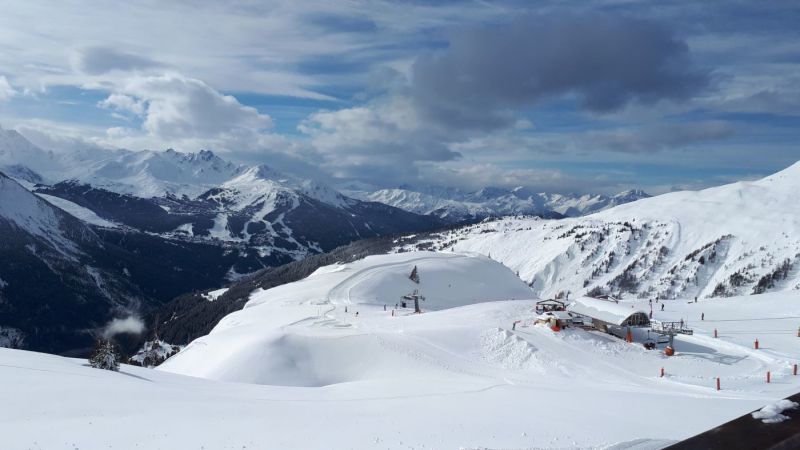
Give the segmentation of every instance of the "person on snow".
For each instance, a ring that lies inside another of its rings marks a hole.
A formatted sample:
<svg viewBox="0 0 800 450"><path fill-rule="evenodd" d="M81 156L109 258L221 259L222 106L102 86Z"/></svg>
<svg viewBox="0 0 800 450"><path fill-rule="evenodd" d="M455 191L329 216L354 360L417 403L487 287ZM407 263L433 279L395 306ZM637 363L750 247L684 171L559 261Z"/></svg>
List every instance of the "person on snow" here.
<svg viewBox="0 0 800 450"><path fill-rule="evenodd" d="M665 306L662 302L661 307L661 311L664 311L664 306Z"/></svg>

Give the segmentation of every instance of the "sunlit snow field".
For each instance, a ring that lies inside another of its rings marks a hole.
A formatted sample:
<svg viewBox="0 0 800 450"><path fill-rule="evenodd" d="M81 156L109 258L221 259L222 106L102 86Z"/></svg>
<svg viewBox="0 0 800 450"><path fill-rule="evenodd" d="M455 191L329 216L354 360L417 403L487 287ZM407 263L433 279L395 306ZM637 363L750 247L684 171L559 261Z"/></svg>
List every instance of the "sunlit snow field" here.
<svg viewBox="0 0 800 450"><path fill-rule="evenodd" d="M796 333L800 315L800 292L698 301L668 300L664 313L655 307L655 319L686 321L696 334L676 339L677 355L671 358L601 333L572 328L557 333L532 323L534 300L523 298L528 288L511 271L486 257L454 253L403 253L372 257L350 264L324 267L305 280L254 294L246 308L223 319L211 334L197 340L157 370L126 366L118 373L91 369L81 360L13 350L0 350L0 380L5 388L0 418L0 431L6 448L207 448L606 448L618 444L657 448L692 435L798 391L800 377L792 376L792 365L800 359L800 340ZM401 294L416 287L426 296L421 316L402 308L392 312ZM417 286L406 278L416 264L422 281ZM715 378L720 376L722 390L715 389ZM766 384L766 371L772 371L772 383ZM757 337L761 349L752 348Z"/></svg>

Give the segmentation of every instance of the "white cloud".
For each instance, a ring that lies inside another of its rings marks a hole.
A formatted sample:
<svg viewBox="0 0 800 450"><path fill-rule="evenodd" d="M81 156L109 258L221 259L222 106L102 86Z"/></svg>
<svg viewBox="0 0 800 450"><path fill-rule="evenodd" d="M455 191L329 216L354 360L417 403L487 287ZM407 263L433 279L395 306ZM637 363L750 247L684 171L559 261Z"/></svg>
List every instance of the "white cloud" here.
<svg viewBox="0 0 800 450"><path fill-rule="evenodd" d="M0 75L0 101L6 101L18 93L11 85L8 80L5 76Z"/></svg>
<svg viewBox="0 0 800 450"><path fill-rule="evenodd" d="M157 76L133 76L123 81L108 98L100 102L100 106L136 114L142 118L142 130L152 137L166 142L184 139L194 139L217 138L224 135L233 135L258 133L272 126L271 118L252 107L243 105L233 96L222 94L200 80L187 77L174 73Z"/></svg>
<svg viewBox="0 0 800 450"><path fill-rule="evenodd" d="M0 67L21 86L35 90L43 86L64 85L81 86L88 83L118 79L124 71L147 70L164 65L203 80L218 89L322 99L331 99L319 89L334 79L335 75L304 73L299 67L305 60L332 55L345 55L388 60L398 56L397 45L418 40L418 31L465 21L482 20L495 13L495 8L480 4L444 5L405 4L387 0L368 2L331 2L327 0L282 0L211 2L154 2L147 0L132 0L120 3L100 3L92 5L91 10L72 2L18 2L4 9L0 17L0 41L9 43L0 54ZM374 32L354 33L341 28L350 17L376 24Z"/></svg>
<svg viewBox="0 0 800 450"><path fill-rule="evenodd" d="M128 95L114 93L105 99L99 102L98 106L109 109L116 109L122 111L126 111L140 116L144 114L146 106L144 102Z"/></svg>
<svg viewBox="0 0 800 450"><path fill-rule="evenodd" d="M314 113L300 124L299 130L310 137L310 144L325 160L325 165L336 177L369 179L373 183L392 183L406 181L417 173L416 163L422 161L448 161L458 159L461 155L451 149L449 143L456 139L455 135L444 133L438 128L420 118L416 109L409 98L401 95L388 95L362 106Z"/></svg>
<svg viewBox="0 0 800 450"><path fill-rule="evenodd" d="M144 330L145 326L143 321L139 318L134 316L130 316L124 319L116 318L107 324L103 332L103 338L108 339L116 335L125 333L130 334L141 334Z"/></svg>

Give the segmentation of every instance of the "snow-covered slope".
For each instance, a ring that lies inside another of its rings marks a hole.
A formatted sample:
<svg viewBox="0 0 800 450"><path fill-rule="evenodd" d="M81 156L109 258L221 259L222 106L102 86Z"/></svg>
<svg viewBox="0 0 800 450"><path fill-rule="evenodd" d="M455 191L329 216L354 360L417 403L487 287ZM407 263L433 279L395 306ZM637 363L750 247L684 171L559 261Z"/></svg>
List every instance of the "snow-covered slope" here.
<svg viewBox="0 0 800 450"><path fill-rule="evenodd" d="M61 168L58 159L52 152L48 152L36 146L15 130L8 130L0 127L0 170L6 174L30 182L43 182L41 172L52 172Z"/></svg>
<svg viewBox="0 0 800 450"><path fill-rule="evenodd" d="M461 221L515 215L541 215L547 217L558 216L579 216L595 212L640 199L649 197L646 193L636 190L623 192L613 196L597 195L568 195L534 192L521 187L511 190L492 188L487 188L474 192L467 193L451 190L440 190L433 192L424 192L407 189L383 189L371 191L349 190L345 192L350 196L364 200L380 202L419 214L431 214L454 223Z"/></svg>
<svg viewBox="0 0 800 450"><path fill-rule="evenodd" d="M800 356L794 324L800 312L800 292L687 302L667 301L665 311L655 310L655 320L682 320L695 329L695 335L676 337L677 356L670 358L603 334L570 327L559 333L533 323L534 300L498 300L528 293L511 271L486 258L447 252L370 257L352 264L324 267L303 281L252 294L248 307L225 318L211 334L196 341L152 373L124 367L126 374L91 374L67 361L17 353L0 353L0 377L12 384L29 368L47 368L8 398L14 414L13 443L48 442L27 419L66 431L79 445L103 445L115 438L141 444L146 437L126 427L107 426L122 420L131 425L148 419L149 444L180 449L221 443L252 448L430 448L609 448L657 448L697 433L796 392L800 383L791 368ZM421 316L390 304L397 293L416 287L427 296ZM70 388L33 395L35 387L46 386L52 373L65 377ZM73 417L99 422L102 432L81 432ZM32 397L58 406L45 416L30 406ZM405 278L415 264L418 268L419 286ZM109 404L103 397L114 389L121 403ZM762 349L752 350L753 339L760 338ZM176 373L210 378L216 381L182 377ZM715 390L715 378L720 377L722 390ZM212 416L217 426L203 426ZM773 383L763 380L770 370ZM71 395L87 399L70 402ZM646 301L630 306L647 307Z"/></svg>
<svg viewBox="0 0 800 450"><path fill-rule="evenodd" d="M354 364L341 373L326 363L332 347L325 345L316 346L314 339L308 339L282 327L296 323L315 324L322 330L352 329L357 335L372 328L362 330L361 317L380 311L385 317L401 302L401 297L416 290L427 299L420 302L423 310L438 310L480 302L527 298L531 296L528 287L505 267L484 257L424 252L372 256L350 264L327 266L319 269L305 280L254 293L244 309L222 319L208 336L196 340L161 367L174 372L223 380L253 382L265 384L320 385L368 378L373 371L400 370L395 364L385 368L377 361L368 367L354 362L372 356L367 353L349 355ZM413 312L413 302L409 302L406 308L398 308L397 316ZM421 282L417 283L408 278L415 266ZM366 337L365 347L373 347L372 338ZM344 346L352 346L352 342L341 341ZM367 372L359 374L359 366Z"/></svg>
<svg viewBox="0 0 800 450"><path fill-rule="evenodd" d="M106 246L96 233L78 219L31 193L16 182L0 173L0 281L0 330L15 330L15 346L54 351L64 351L90 344L91 339L87 331L101 327L114 316L137 306L147 298L129 279L123 270L128 261L126 254Z"/></svg>
<svg viewBox="0 0 800 450"><path fill-rule="evenodd" d="M0 173L0 221L4 222L7 226L15 228L21 232L28 233L44 239L55 248L69 254L76 252L76 245L67 237L64 222L64 214L45 201L37 198L15 181Z"/></svg>
<svg viewBox="0 0 800 450"><path fill-rule="evenodd" d="M100 217L95 213L89 209L76 204L68 200L53 196L39 193L37 195L48 203L55 206L82 221L89 224L102 227L113 228L119 227L119 225L104 219Z"/></svg>
<svg viewBox="0 0 800 450"><path fill-rule="evenodd" d="M539 296L551 296L561 294L609 293L622 297L660 298L730 296L800 288L800 206L795 198L800 186L800 162L776 174L754 182L741 182L699 191L676 192L623 205L586 217L553 221L507 218L443 233L421 244L425 248L471 251L489 255L520 273Z"/></svg>

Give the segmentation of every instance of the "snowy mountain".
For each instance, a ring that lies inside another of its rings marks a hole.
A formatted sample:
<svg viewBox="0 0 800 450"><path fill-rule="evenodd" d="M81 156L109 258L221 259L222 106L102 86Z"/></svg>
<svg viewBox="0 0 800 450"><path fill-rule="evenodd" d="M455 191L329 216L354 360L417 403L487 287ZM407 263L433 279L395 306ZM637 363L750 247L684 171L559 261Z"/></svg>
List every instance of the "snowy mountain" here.
<svg viewBox="0 0 800 450"><path fill-rule="evenodd" d="M519 187L511 190L499 188L485 188L475 192L463 192L451 189L428 190L398 189L383 189L370 191L358 190L350 190L344 191L350 196L364 200L380 202L419 214L431 214L453 223L479 220L489 217L498 217L516 215L537 215L547 218L574 217L588 214L650 196L639 190L626 191L613 196L597 195L566 195L549 193L531 192L525 188Z"/></svg>
<svg viewBox="0 0 800 450"><path fill-rule="evenodd" d="M622 205L589 216L558 221L507 218L442 233L410 247L477 252L491 256L517 271L532 287L537 296L573 295L609 293L624 298L701 298L751 294L800 288L800 207L794 198L800 187L800 162L776 174L755 182L741 182L699 191L675 192Z"/></svg>
<svg viewBox="0 0 800 450"><path fill-rule="evenodd" d="M307 269L337 262L352 262L351 255L364 256L411 250L465 251L487 255L509 267L531 286L535 297L610 293L623 298L673 298L716 297L795 289L800 285L800 224L800 211L791 198L800 181L800 164L760 181L738 183L697 192L679 192L632 202L589 216L556 220L508 217L441 232L421 233L393 239L360 241L324 258L315 257L285 266L286 271L264 273L242 283L234 283L229 294L212 304L198 301L192 296L167 305L161 316L182 316L187 322L164 325L172 343L182 344L210 330L210 326L228 313L242 307L251 291L293 281L308 275Z"/></svg>
<svg viewBox="0 0 800 450"><path fill-rule="evenodd" d="M207 150L186 154L169 149L163 152L143 151L113 150L89 147L74 151L43 150L32 143L15 130L0 129L0 169L8 175L35 183L53 184L69 180L121 194L127 194L143 198L160 197L167 194L194 197L242 173L245 167L224 160Z"/></svg>
<svg viewBox="0 0 800 450"><path fill-rule="evenodd" d="M86 330L102 327L113 315L137 306L145 297L116 264L124 264L124 260L115 262L110 259L122 255L105 246L100 237L79 220L32 194L16 182L0 173L0 286L0 329L15 329L18 336L15 346L61 351L88 344Z"/></svg>
<svg viewBox="0 0 800 450"><path fill-rule="evenodd" d="M59 153L40 149L14 130L0 130L0 164L22 183L45 199L93 225L116 229L116 233L141 232L157 235L163 239L217 246L237 255L239 260L229 267L229 278L332 249L358 239L380 235L433 229L444 224L439 218L418 215L385 205L352 199L321 183L281 173L265 165L249 166L227 162L207 149L196 153L113 150L94 148Z"/></svg>
<svg viewBox="0 0 800 450"><path fill-rule="evenodd" d="M117 317L144 316L156 307L183 293L220 285L230 276L231 268L249 264L253 271L262 266L258 260L243 258L223 246L198 241L166 239L153 233L139 232L118 224L105 221L86 208L60 198L32 193L17 182L0 173L0 344L52 352L83 352L92 345L92 334L100 333L110 320Z"/></svg>
<svg viewBox="0 0 800 450"><path fill-rule="evenodd" d="M186 154L169 149L163 152L149 151L134 152L128 151L119 151L111 158L94 161L87 165L83 173L76 173L73 169L71 178L96 187L122 194L129 194L143 198L164 196L168 193L178 196L194 197L242 173L246 168L224 160L208 150Z"/></svg>

